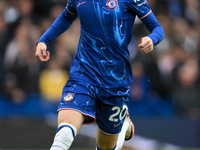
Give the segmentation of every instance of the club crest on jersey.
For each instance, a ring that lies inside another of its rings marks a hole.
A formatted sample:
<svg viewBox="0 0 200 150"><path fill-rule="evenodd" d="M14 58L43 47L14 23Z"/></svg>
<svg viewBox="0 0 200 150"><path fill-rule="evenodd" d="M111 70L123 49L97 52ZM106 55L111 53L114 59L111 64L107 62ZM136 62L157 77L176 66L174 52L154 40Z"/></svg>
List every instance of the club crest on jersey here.
<svg viewBox="0 0 200 150"><path fill-rule="evenodd" d="M71 102L72 101L74 97L74 93L67 93L64 97L64 101L67 102Z"/></svg>
<svg viewBox="0 0 200 150"><path fill-rule="evenodd" d="M116 0L107 0L106 5L107 8L111 10L112 10L116 9L118 5L118 1Z"/></svg>

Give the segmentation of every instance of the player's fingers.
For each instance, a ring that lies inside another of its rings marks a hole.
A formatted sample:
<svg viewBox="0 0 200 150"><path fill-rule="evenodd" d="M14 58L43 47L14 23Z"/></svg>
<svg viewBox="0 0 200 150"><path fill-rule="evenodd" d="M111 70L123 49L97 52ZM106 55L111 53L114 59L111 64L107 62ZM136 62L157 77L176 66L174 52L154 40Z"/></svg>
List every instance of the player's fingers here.
<svg viewBox="0 0 200 150"><path fill-rule="evenodd" d="M146 50L147 48L148 50L151 45L149 41L145 40L143 40L141 44L138 45L139 49L143 52L147 51Z"/></svg>
<svg viewBox="0 0 200 150"><path fill-rule="evenodd" d="M46 51L46 60L49 60L50 56L50 52L48 51Z"/></svg>
<svg viewBox="0 0 200 150"><path fill-rule="evenodd" d="M50 52L48 51L46 51L46 56L49 57L50 56Z"/></svg>
<svg viewBox="0 0 200 150"><path fill-rule="evenodd" d="M42 59L40 57L40 53L37 51L36 50L35 57L37 57L38 59Z"/></svg>
<svg viewBox="0 0 200 150"><path fill-rule="evenodd" d="M145 53L148 53L152 51L154 49L150 47L152 46L148 47L142 51Z"/></svg>
<svg viewBox="0 0 200 150"><path fill-rule="evenodd" d="M151 50L151 46L152 45L148 44L143 45L145 46L139 47L142 52L145 52L149 50L150 48Z"/></svg>
<svg viewBox="0 0 200 150"><path fill-rule="evenodd" d="M142 41L138 46L140 48L144 48L148 45L149 41L143 40Z"/></svg>
<svg viewBox="0 0 200 150"><path fill-rule="evenodd" d="M45 43L41 42L37 43L37 44L35 56L39 59L41 60L39 61L47 61L49 58L49 52L47 53L46 51L47 47Z"/></svg>
<svg viewBox="0 0 200 150"><path fill-rule="evenodd" d="M151 45L147 42L145 42L143 46L142 45L141 50L143 50L148 49Z"/></svg>
<svg viewBox="0 0 200 150"><path fill-rule="evenodd" d="M47 51L44 52L46 53L42 52L41 51L41 55L39 57L40 61L44 62L48 61L50 57L50 53Z"/></svg>
<svg viewBox="0 0 200 150"><path fill-rule="evenodd" d="M46 56L46 49L41 49L41 54L44 59Z"/></svg>
<svg viewBox="0 0 200 150"><path fill-rule="evenodd" d="M142 40L141 44L138 45L138 46L141 50L142 52L147 53L152 51L153 49L153 44L152 40L148 37L146 37L142 38Z"/></svg>
<svg viewBox="0 0 200 150"><path fill-rule="evenodd" d="M35 55L39 60L43 62L48 61L50 57L50 53L47 51L43 52L45 51L39 50L38 50Z"/></svg>
<svg viewBox="0 0 200 150"><path fill-rule="evenodd" d="M150 45L147 47L146 48L144 51L147 53L147 52L151 52L153 49L154 48Z"/></svg>
<svg viewBox="0 0 200 150"><path fill-rule="evenodd" d="M35 54L35 58L36 56L39 60L39 58L38 54Z"/></svg>

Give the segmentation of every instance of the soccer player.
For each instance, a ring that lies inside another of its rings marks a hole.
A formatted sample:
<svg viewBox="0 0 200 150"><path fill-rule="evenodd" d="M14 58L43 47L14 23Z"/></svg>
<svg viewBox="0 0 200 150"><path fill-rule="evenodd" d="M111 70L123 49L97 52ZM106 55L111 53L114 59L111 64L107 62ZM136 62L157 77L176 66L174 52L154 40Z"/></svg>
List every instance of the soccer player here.
<svg viewBox="0 0 200 150"><path fill-rule="evenodd" d="M43 62L49 60L50 56L49 52L47 51L47 44L56 38L65 31L67 30L74 20L78 17L80 18L81 28L81 33L76 55L70 69L70 76L64 88L60 103L58 107L58 127L51 150L66 150L70 147L82 124L88 124L96 121L98 126L97 131L97 136L96 141L97 143L96 150L117 150L121 149L124 141L124 139L130 139L133 132L133 125L129 118L127 117L128 107L129 86L132 81L132 75L131 66L129 60L129 53L127 48L132 36L132 29L136 16L139 17L150 32L150 34L142 38L138 47L145 53L151 52L154 46L163 40L164 36L164 32L163 29L156 19L149 6L148 2L145 0L68 0L67 6L46 32L42 35L37 44L35 55Z"/></svg>

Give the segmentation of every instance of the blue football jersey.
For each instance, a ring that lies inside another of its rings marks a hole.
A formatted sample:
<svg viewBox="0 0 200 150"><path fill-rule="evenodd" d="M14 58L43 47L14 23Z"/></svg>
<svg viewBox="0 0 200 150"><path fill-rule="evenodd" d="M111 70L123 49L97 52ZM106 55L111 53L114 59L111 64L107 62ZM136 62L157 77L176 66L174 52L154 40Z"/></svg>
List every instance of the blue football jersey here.
<svg viewBox="0 0 200 150"><path fill-rule="evenodd" d="M74 20L78 17L80 18L81 26L81 33L76 55L70 69L70 79L79 79L90 82L93 85L106 88L121 87L129 85L132 81L132 75L131 66L129 60L129 52L127 48L132 36L132 29L136 15L140 18L151 33L152 34L146 35L152 39L154 46L164 39L164 33L163 29L158 22L152 12L147 1L145 0L69 0L66 8L54 22L50 28L44 33L38 42L43 42L47 44L56 38L66 30L67 30Z"/></svg>
<svg viewBox="0 0 200 150"><path fill-rule="evenodd" d="M151 13L151 10L147 1L145 0L69 0L67 7L68 12L80 18L81 26L81 33L77 51L77 53L71 66L70 74L70 78L80 78L87 81L91 82L92 81L94 85L108 88L113 87L119 87L129 85L132 81L132 74L131 67L129 59L129 52L127 48L132 36L132 29L133 25L136 15L141 19Z"/></svg>

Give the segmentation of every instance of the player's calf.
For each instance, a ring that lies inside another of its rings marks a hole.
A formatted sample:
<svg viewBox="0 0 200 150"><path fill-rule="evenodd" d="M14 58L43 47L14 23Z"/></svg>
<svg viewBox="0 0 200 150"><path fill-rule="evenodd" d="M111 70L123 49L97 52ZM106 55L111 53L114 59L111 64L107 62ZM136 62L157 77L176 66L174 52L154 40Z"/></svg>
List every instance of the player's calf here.
<svg viewBox="0 0 200 150"><path fill-rule="evenodd" d="M130 117L130 116L131 115L127 114L125 121L129 122L129 126L126 132L125 137L125 141L127 141L131 139L134 135L135 129L134 125L131 120Z"/></svg>
<svg viewBox="0 0 200 150"><path fill-rule="evenodd" d="M120 133L118 138L116 148L113 150L121 150L123 146L124 140L127 141L131 139L133 137L134 133L134 126L132 122L128 113L127 112L127 116L126 117Z"/></svg>

